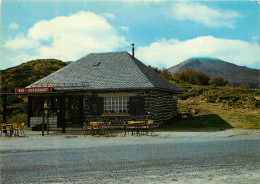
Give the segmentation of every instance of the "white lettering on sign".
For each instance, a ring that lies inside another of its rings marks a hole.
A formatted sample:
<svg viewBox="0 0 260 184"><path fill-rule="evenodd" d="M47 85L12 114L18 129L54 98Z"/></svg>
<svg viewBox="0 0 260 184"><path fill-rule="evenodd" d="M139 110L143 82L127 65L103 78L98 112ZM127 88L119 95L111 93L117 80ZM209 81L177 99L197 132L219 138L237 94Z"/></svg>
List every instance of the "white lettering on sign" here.
<svg viewBox="0 0 260 184"><path fill-rule="evenodd" d="M52 88L50 87L38 87L34 88L17 88L15 89L15 93L48 93L52 92Z"/></svg>
<svg viewBox="0 0 260 184"><path fill-rule="evenodd" d="M24 89L18 89L18 92L23 93L24 91Z"/></svg>

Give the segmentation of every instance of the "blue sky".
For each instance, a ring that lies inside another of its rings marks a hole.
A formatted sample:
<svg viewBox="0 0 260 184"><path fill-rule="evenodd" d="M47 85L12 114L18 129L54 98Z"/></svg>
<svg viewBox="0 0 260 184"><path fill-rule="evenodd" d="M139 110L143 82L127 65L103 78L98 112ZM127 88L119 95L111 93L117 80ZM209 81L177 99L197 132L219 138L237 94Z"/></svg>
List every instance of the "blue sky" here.
<svg viewBox="0 0 260 184"><path fill-rule="evenodd" d="M144 1L134 0L109 1L51 0L26 0L1 0L1 64L0 69L6 69L34 59L56 58L65 61L74 61L92 52L131 51L131 43L135 43L135 56L146 64L161 68L169 68L191 57L209 57L218 58L242 66L260 69L260 4L256 1L170 1L156 0Z"/></svg>

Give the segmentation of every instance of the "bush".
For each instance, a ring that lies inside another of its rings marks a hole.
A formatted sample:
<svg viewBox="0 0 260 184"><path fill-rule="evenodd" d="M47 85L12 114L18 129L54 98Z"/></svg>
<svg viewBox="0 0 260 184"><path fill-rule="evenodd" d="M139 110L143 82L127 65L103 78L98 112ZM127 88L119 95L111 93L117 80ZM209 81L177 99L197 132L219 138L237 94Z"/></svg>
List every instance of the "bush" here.
<svg viewBox="0 0 260 184"><path fill-rule="evenodd" d="M213 78L211 82L210 80L210 84L216 86L225 87L226 86L230 86L231 85L229 81L227 80L225 80L221 77L215 77L217 78Z"/></svg>
<svg viewBox="0 0 260 184"><path fill-rule="evenodd" d="M19 96L13 95L11 95L9 96L7 101L8 105L22 103L25 101L23 99L18 97Z"/></svg>
<svg viewBox="0 0 260 184"><path fill-rule="evenodd" d="M210 77L206 74L202 72L197 72L193 69L187 69L186 71L182 71L174 75L174 79L177 80L181 80L181 81L196 85L209 85L209 83Z"/></svg>

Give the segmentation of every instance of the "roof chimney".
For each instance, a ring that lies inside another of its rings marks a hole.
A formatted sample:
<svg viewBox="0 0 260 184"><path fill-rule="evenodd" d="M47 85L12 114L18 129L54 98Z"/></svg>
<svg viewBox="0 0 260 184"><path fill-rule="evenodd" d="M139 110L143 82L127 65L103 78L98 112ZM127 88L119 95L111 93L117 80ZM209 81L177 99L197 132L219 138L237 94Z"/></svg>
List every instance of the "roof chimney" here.
<svg viewBox="0 0 260 184"><path fill-rule="evenodd" d="M134 43L130 45L132 45L132 57L134 57Z"/></svg>

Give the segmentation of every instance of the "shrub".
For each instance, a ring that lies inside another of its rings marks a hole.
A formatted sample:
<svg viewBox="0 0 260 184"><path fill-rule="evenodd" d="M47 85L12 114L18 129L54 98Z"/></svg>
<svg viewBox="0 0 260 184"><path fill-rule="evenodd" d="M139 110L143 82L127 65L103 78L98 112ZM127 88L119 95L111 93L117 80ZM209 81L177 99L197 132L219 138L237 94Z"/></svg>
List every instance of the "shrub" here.
<svg viewBox="0 0 260 184"><path fill-rule="evenodd" d="M206 74L202 72L197 72L193 69L189 69L191 68L187 69L186 71L182 71L174 75L174 79L177 80L181 80L181 81L196 85L208 85L209 83L210 77Z"/></svg>
<svg viewBox="0 0 260 184"><path fill-rule="evenodd" d="M210 83L211 85L224 87L231 84L230 83L228 80L225 80L221 77L215 77L217 78L213 78L211 82L210 80Z"/></svg>

